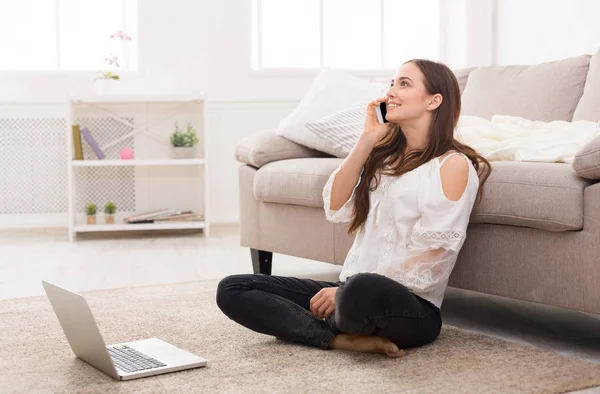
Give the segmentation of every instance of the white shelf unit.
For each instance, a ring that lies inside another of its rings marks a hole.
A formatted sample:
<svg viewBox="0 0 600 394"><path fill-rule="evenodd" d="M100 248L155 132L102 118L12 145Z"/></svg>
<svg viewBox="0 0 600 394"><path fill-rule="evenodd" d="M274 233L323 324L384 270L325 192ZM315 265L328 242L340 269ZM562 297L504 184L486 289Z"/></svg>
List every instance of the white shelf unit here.
<svg viewBox="0 0 600 394"><path fill-rule="evenodd" d="M203 95L178 95L174 96L117 96L71 97L67 102L68 192L68 225L69 239L74 241L77 233L95 232L202 229L204 235L209 237L208 170L206 159L206 101ZM205 220L189 222L165 222L126 224L122 219L133 214L166 208L181 210L189 210L203 215ZM195 147L194 158L186 159L173 159L170 138L176 122L184 130L188 123L195 127L199 142ZM75 160L73 135L72 125L88 128L107 156L100 160L82 136L83 160ZM114 202L117 207L114 224L105 224L103 208L107 202ZM97 204L97 224L88 225L85 210L86 203ZM126 160L120 159L120 150L126 147L134 150L134 159Z"/></svg>
<svg viewBox="0 0 600 394"><path fill-rule="evenodd" d="M115 224L96 224L92 225L80 224L74 226L74 232L98 232L121 231L130 231L157 230L180 229L205 229L205 221L198 221L196 222L174 222L152 223L130 224L120 224L116 221Z"/></svg>

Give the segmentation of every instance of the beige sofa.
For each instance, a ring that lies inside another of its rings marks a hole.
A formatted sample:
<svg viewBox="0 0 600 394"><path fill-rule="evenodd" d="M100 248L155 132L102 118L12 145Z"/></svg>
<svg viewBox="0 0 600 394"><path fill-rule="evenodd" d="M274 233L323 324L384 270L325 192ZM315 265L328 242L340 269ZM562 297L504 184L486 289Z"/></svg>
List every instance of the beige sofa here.
<svg viewBox="0 0 600 394"><path fill-rule="evenodd" d="M578 155L575 163L492 162L493 171L484 188L484 200L473 209L467 236L449 283L453 287L600 314L600 173L600 143L596 141ZM241 227L241 245L250 248L255 272L270 274L273 252L342 265L353 240L347 233L347 224L334 224L327 221L323 212L322 190L330 174L343 160L298 145L267 130L255 134L239 142L235 155L242 164L239 168ZM463 91L463 114L490 117L494 114L514 115L539 120L600 120L600 53L532 66L489 67L466 70L468 77L460 80Z"/></svg>

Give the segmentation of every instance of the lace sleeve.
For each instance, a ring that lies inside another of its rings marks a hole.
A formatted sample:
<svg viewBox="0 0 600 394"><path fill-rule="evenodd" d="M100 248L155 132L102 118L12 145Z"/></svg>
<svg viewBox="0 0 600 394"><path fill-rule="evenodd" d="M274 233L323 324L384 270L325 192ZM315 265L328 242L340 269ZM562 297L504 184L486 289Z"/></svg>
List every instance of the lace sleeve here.
<svg viewBox="0 0 600 394"><path fill-rule="evenodd" d="M409 246L383 266L379 267L376 272L400 282L411 288L426 292L432 289L436 284L448 279L453 269L459 251L466 237L465 231L460 228L426 228L422 226L423 218L421 218L413 228Z"/></svg>
<svg viewBox="0 0 600 394"><path fill-rule="evenodd" d="M342 207L337 210L333 210L330 208L331 198L331 194L333 183L337 174L341 169L341 165L339 165L330 176L323 190L324 209L327 220L337 223L349 222L352 217L354 206L354 200L356 188L360 183L362 176L362 171L350 197Z"/></svg>
<svg viewBox="0 0 600 394"><path fill-rule="evenodd" d="M443 193L439 172L432 172L429 177L424 179L419 189L418 200L420 217L413 227L408 247L399 249L398 253L385 265L378 268L377 273L387 276L400 282L409 287L425 292L432 291L440 283L448 280L453 269L459 252L466 238L466 232L478 186L477 179L471 178L462 197L455 201L447 199Z"/></svg>

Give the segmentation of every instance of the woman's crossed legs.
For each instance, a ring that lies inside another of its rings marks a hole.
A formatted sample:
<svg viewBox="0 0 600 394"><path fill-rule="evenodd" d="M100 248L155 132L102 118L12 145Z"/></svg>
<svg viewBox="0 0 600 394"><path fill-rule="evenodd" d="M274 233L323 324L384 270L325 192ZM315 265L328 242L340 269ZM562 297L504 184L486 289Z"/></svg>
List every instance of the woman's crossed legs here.
<svg viewBox="0 0 600 394"><path fill-rule="evenodd" d="M278 337L285 340L326 349L330 348L385 353L393 357L401 355L400 349L420 346L433 341L439 335L441 324L439 309L411 292L403 285L382 275L364 273L352 276L345 282L329 282L289 277L248 274L227 276L219 284L216 297L218 306L229 318L254 331ZM310 310L310 300L322 289L328 287L338 287L335 299L335 312L325 320L317 318Z"/></svg>

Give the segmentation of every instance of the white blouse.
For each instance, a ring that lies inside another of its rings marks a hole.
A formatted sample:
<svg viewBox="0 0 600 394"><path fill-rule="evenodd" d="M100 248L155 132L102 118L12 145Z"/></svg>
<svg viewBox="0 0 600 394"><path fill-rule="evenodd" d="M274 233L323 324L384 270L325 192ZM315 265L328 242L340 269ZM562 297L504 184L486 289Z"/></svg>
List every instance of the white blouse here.
<svg viewBox="0 0 600 394"><path fill-rule="evenodd" d="M404 285L415 294L441 307L448 280L466 236L466 230L479 186L479 177L470 160L464 154L453 152L443 159L435 158L417 168L398 177L378 174L382 180L375 191L370 192L370 208L364 228L356 234L354 242L346 257L340 276L341 282L358 273L369 272L384 275ZM454 201L447 198L443 191L440 170L446 159L457 154L463 155L469 164L469 174L466 190L458 200ZM338 211L330 208L332 186L336 175L341 169L341 164L331 175L323 189L324 209L328 220L332 222L349 222L352 216L356 188L360 182L360 177L350 198Z"/></svg>

